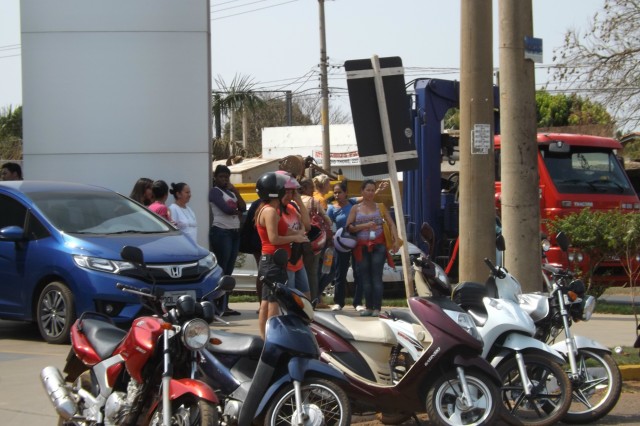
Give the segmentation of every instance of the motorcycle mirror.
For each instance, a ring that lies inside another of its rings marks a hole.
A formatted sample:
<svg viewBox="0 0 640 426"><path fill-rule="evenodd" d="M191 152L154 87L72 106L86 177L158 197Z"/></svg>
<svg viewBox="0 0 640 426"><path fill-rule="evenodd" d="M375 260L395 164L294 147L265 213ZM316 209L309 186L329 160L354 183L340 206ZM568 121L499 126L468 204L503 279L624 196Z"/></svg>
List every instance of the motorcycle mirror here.
<svg viewBox="0 0 640 426"><path fill-rule="evenodd" d="M132 246L124 246L121 251L121 257L126 261L138 264L144 265L144 258L142 250L140 248Z"/></svg>
<svg viewBox="0 0 640 426"><path fill-rule="evenodd" d="M569 238L565 233L561 231L556 236L556 241L558 245L561 249L562 251L567 252L570 244Z"/></svg>
<svg viewBox="0 0 640 426"><path fill-rule="evenodd" d="M277 249L274 254L273 256L273 260L276 265L283 267L287 264L288 260L288 255L285 249Z"/></svg>
<svg viewBox="0 0 640 426"><path fill-rule="evenodd" d="M496 238L496 249L502 252L503 252L506 250L506 246L503 234L499 234Z"/></svg>
<svg viewBox="0 0 640 426"><path fill-rule="evenodd" d="M218 283L214 289L203 295L201 299L206 299L213 294L214 295L212 299L217 299L221 297L226 293L232 292L235 287L236 281L234 277L227 275L223 275L218 282Z"/></svg>
<svg viewBox="0 0 640 426"><path fill-rule="evenodd" d="M221 277L218 283L218 289L226 292L230 292L234 290L236 283L236 281L232 276L226 275L222 277Z"/></svg>

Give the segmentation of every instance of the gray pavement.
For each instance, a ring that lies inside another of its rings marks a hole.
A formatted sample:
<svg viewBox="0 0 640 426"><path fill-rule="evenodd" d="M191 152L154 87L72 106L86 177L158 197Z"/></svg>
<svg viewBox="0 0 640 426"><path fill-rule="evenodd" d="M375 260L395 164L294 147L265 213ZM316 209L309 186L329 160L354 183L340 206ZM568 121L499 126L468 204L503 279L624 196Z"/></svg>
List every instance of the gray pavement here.
<svg viewBox="0 0 640 426"><path fill-rule="evenodd" d="M48 365L52 365L62 369L69 349L68 345L49 345L41 341L36 326L18 322L0 321L0 425L22 425L41 426L57 424L57 416L40 383L39 374L41 369ZM632 346L635 336L635 325L633 317L613 315L595 315L591 322L575 324L575 332L598 341L609 347L620 345ZM254 303L232 303L231 307L241 312L240 316L224 317L230 324L217 324L212 327L234 332L258 334L257 316L256 311L258 304ZM604 423L609 424L638 425L640 420L635 404L639 388L636 384L632 389L624 392L621 401ZM354 309L345 309L345 313L355 315ZM375 425L380 423L373 421L366 424Z"/></svg>

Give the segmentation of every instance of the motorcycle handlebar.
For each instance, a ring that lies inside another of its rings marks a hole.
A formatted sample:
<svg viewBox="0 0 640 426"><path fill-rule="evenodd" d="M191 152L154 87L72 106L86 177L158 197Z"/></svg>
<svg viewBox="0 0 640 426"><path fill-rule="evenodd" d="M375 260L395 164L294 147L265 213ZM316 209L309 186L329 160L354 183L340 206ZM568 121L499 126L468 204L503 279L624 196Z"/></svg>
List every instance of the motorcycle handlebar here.
<svg viewBox="0 0 640 426"><path fill-rule="evenodd" d="M484 257L484 261L491 271L492 274L498 278L502 279L506 277L506 276L505 272L498 268L492 263L490 259Z"/></svg>
<svg viewBox="0 0 640 426"><path fill-rule="evenodd" d="M542 269L554 275L554 276L563 277L572 277L573 275L572 271L561 269L563 268L557 268L549 264L542 264Z"/></svg>

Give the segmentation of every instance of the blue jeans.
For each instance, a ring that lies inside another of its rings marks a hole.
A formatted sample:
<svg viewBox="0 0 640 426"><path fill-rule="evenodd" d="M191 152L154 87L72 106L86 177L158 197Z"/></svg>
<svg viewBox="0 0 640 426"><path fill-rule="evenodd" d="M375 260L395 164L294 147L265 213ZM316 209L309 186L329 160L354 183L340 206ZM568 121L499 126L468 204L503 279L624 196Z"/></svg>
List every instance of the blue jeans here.
<svg viewBox="0 0 640 426"><path fill-rule="evenodd" d="M310 291L308 277L305 269L303 268L297 271L292 271L287 269L288 280L287 284L289 288L296 289L303 293L307 293Z"/></svg>
<svg viewBox="0 0 640 426"><path fill-rule="evenodd" d="M366 247L357 247L358 250L362 250L362 257L361 261L357 263L359 281L363 288L363 292L365 299L367 309L380 310L382 305L383 285L382 277L384 264L386 260L386 248L384 244L376 244L370 253Z"/></svg>
<svg viewBox="0 0 640 426"><path fill-rule="evenodd" d="M345 305L346 290L347 284L346 278L349 266L351 263L354 280L355 292L353 302L353 306L355 307L362 304L362 287L359 283L357 272L356 263L352 252L343 253L343 252L336 251L336 269L337 269L334 282L334 302L342 307Z"/></svg>
<svg viewBox="0 0 640 426"><path fill-rule="evenodd" d="M209 243L210 249L215 255L219 265L222 269L224 275L232 275L239 249L240 234L238 229L226 229L215 227L211 227L209 233ZM224 312L228 306L228 294L222 297L216 303L219 312Z"/></svg>

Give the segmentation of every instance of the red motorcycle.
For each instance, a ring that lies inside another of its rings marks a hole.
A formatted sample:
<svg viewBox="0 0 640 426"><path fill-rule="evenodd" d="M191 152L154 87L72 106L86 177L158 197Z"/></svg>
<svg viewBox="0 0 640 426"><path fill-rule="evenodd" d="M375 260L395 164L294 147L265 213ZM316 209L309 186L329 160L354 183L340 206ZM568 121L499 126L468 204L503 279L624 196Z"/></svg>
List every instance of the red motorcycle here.
<svg viewBox="0 0 640 426"><path fill-rule="evenodd" d="M108 317L95 313L85 313L74 324L71 331L72 348L68 356L64 370L66 377L54 366L45 367L41 373L41 380L59 416L61 425L123 425L127 424L174 425L218 425L217 406L218 398L210 386L194 378L201 351L210 339L209 324L214 318L214 305L208 301L197 302L191 295L182 295L171 309L164 304L161 290L154 286L143 289L117 284L118 289L141 296L145 306L156 314L135 319L129 330L125 331L114 325ZM148 273L141 250L134 247L123 247L121 258L137 266L144 273ZM214 292L219 294L233 289L236 280L225 275Z"/></svg>

